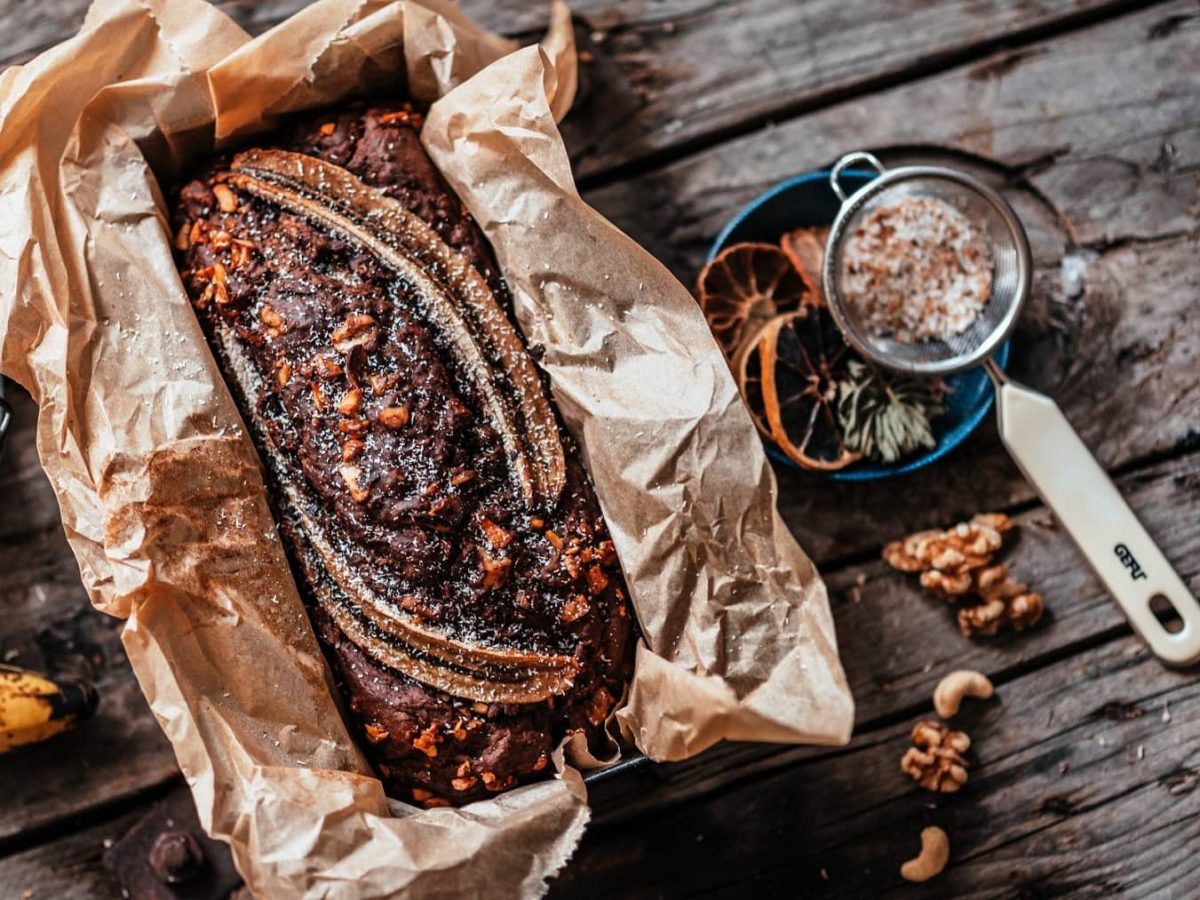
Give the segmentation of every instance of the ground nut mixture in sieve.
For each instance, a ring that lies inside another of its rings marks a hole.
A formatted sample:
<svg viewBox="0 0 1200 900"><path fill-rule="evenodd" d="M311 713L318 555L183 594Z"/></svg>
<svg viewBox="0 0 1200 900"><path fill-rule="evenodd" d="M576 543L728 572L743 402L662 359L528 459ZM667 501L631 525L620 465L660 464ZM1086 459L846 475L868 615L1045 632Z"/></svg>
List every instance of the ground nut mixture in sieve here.
<svg viewBox="0 0 1200 900"><path fill-rule="evenodd" d="M944 339L965 331L977 318L990 296L993 264L985 238L954 206L933 197L910 196L874 209L852 232L843 251L843 292L847 303L870 333L906 342L928 339Z"/></svg>

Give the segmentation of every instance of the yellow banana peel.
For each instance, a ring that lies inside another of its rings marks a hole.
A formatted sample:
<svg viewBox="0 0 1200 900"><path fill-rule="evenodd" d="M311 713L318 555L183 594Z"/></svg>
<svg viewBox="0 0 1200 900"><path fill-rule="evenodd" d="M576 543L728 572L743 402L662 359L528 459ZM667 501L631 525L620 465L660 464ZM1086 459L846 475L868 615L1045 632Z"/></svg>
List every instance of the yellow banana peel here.
<svg viewBox="0 0 1200 900"><path fill-rule="evenodd" d="M0 665L0 754L21 746L36 743L68 730L91 716L97 705L97 693L91 685L83 681L63 679L55 681L45 676L13 666Z"/></svg>

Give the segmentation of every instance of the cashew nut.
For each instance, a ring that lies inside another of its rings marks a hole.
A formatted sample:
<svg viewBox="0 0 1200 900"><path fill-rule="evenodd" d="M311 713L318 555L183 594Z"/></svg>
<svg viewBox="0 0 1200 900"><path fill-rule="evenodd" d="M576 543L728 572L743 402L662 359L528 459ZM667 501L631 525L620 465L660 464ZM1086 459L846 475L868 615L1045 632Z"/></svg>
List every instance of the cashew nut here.
<svg viewBox="0 0 1200 900"><path fill-rule="evenodd" d="M924 882L938 875L946 866L949 860L950 850L948 838L944 830L939 827L933 826L922 829L921 834L921 851L919 856L902 864L900 871L901 877L910 882Z"/></svg>
<svg viewBox="0 0 1200 900"><path fill-rule="evenodd" d="M969 696L984 699L990 699L994 693L994 686L984 674L970 670L957 670L945 676L936 687L933 694L933 703L938 715L945 719L951 718L958 713L963 698Z"/></svg>

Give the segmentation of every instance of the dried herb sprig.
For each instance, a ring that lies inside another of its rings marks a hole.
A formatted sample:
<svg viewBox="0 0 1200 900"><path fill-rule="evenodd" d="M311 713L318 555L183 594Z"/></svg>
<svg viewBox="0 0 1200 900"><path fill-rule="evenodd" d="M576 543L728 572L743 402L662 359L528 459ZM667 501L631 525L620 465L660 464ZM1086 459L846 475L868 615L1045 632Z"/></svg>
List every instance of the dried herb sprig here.
<svg viewBox="0 0 1200 900"><path fill-rule="evenodd" d="M837 411L846 446L868 458L890 463L922 447L930 449L936 446L930 422L946 410L943 401L944 387L938 382L885 373L860 361L853 360L848 363L848 376L839 384Z"/></svg>

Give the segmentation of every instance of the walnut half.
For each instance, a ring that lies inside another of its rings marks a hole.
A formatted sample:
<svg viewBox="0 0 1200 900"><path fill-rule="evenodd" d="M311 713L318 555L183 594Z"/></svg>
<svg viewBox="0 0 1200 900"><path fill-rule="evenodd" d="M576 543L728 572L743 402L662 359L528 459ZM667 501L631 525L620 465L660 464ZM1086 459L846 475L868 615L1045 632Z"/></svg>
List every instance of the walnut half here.
<svg viewBox="0 0 1200 900"><path fill-rule="evenodd" d="M1036 624L1042 617L1044 610L1044 601L1040 594L1029 591L1028 586L1012 578L1006 565L998 564L984 568L973 573L974 591L982 600L979 604L962 608L957 613L959 626L964 636L984 635L989 636L995 635L1003 626L1019 632Z"/></svg>
<svg viewBox="0 0 1200 900"><path fill-rule="evenodd" d="M906 751L900 762L900 769L926 790L945 793L957 792L968 781L968 763L963 754L970 748L971 740L964 732L951 730L935 721L923 720L915 725L912 732L913 746Z"/></svg>

